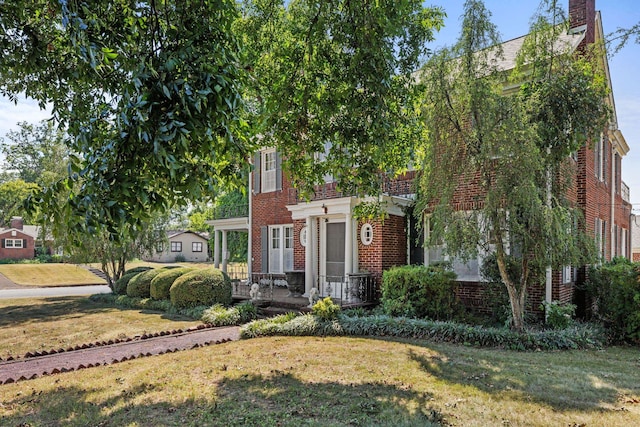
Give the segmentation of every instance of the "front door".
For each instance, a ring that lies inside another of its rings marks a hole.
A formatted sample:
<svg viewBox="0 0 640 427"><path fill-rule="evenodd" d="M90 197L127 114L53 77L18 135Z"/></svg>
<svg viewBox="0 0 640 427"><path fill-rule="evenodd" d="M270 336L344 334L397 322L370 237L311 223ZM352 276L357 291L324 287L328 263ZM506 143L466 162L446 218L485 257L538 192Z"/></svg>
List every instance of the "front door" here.
<svg viewBox="0 0 640 427"><path fill-rule="evenodd" d="M331 222L326 224L326 237L325 270L327 278L327 281L339 281L343 278L345 270L345 222Z"/></svg>

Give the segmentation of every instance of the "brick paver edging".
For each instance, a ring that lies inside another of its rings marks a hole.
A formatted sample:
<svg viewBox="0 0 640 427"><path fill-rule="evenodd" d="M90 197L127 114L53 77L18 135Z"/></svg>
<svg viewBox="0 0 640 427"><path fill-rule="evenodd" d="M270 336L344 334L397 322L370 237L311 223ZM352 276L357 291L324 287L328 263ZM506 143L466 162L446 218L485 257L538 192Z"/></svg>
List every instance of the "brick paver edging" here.
<svg viewBox="0 0 640 427"><path fill-rule="evenodd" d="M195 328L179 333L172 333L116 343L83 348L74 348L68 351L37 355L32 354L28 357L0 362L0 384L6 384L35 378L43 376L117 363L142 357L163 354L231 341L238 340L240 335L238 326L215 328Z"/></svg>

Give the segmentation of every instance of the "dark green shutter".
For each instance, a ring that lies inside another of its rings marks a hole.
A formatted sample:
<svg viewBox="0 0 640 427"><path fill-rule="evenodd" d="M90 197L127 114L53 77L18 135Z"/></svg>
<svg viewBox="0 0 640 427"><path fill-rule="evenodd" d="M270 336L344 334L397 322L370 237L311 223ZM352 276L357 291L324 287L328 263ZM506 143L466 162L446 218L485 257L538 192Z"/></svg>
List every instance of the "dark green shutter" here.
<svg viewBox="0 0 640 427"><path fill-rule="evenodd" d="M281 158L280 154L276 151L275 153L276 161L276 190L282 190L282 171Z"/></svg>
<svg viewBox="0 0 640 427"><path fill-rule="evenodd" d="M5 248L5 240L7 239L1 239L1 247L4 248Z"/></svg>
<svg viewBox="0 0 640 427"><path fill-rule="evenodd" d="M253 192L256 194L260 193L261 188L260 185L261 160L261 154L262 153L258 152L254 154L254 158L253 181Z"/></svg>
<svg viewBox="0 0 640 427"><path fill-rule="evenodd" d="M269 256L268 258L269 252L269 243L268 226L261 226L261 273L268 273L269 269L268 262Z"/></svg>

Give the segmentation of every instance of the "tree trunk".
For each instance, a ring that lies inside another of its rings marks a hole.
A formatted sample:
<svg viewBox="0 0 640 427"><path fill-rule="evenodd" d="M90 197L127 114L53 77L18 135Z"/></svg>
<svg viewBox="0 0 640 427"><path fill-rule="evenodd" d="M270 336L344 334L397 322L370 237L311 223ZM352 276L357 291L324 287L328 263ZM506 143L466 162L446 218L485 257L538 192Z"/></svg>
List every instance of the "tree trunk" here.
<svg viewBox="0 0 640 427"><path fill-rule="evenodd" d="M518 331L524 331L524 326L525 301L526 289L526 281L520 283L519 289L513 281L509 277L506 262L506 255L501 245L497 244L496 258L501 278L507 289L509 297L512 314L512 328Z"/></svg>

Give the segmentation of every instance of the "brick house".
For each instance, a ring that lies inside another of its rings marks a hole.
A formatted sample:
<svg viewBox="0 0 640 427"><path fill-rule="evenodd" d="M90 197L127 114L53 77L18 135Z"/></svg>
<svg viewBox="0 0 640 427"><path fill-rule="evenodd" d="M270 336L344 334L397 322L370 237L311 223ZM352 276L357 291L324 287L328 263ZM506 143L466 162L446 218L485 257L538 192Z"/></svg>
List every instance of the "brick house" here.
<svg viewBox="0 0 640 427"><path fill-rule="evenodd" d="M36 226L25 226L21 217L12 217L9 228L0 229L0 259L31 259L35 258L35 254L36 240L38 236L38 231Z"/></svg>
<svg viewBox="0 0 640 427"><path fill-rule="evenodd" d="M412 183L417 171L411 171L396 179L388 181L383 188L382 205L388 216L384 221L355 221L352 211L363 199L339 193L329 177L323 185L317 186L314 197L308 201L301 201L281 167L281 156L273 147L266 147L254 155L253 168L249 184L250 190L248 216L236 219L236 225L249 233L249 271L253 274L283 274L288 271L304 271L305 293L316 287L321 294L342 298L363 297L354 293L354 277L358 280L356 288L362 291L361 278L368 277L367 285L378 282L383 271L397 265L412 264L427 264L440 258L439 248L423 248L423 236L417 235L412 210L414 194ZM591 146L580 149L576 156L577 167L572 198L583 211L588 232L592 233L603 259L610 259L615 255L630 257L630 216L629 189L621 179L622 160L629 148L617 125L612 94L607 101L614 112L609 128L603 131L602 137ZM600 14L595 9L595 0L569 0L571 30L564 38L578 52L587 45L604 38ZM584 279L584 269L567 267L561 271L553 271L550 283L530 289L529 297L535 308L544 298L568 303L573 299L576 282ZM480 275L481 257L468 263L452 262L459 279L458 294L465 303L472 306L482 306L482 287ZM503 43L506 60L512 64L525 36ZM209 223L224 231L224 220L214 220ZM470 181L464 190L472 193L478 189ZM602 58L602 63L609 77L607 59ZM214 255L214 261L218 266L219 256ZM214 253L220 253L216 242Z"/></svg>

